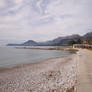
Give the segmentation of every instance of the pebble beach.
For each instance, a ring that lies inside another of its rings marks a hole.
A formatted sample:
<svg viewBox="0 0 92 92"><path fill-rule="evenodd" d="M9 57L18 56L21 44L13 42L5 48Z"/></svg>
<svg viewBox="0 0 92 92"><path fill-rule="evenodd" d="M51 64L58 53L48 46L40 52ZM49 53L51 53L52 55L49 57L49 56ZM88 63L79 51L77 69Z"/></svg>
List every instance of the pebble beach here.
<svg viewBox="0 0 92 92"><path fill-rule="evenodd" d="M68 90L69 90L75 86L76 82L76 66L77 68L76 59L76 54L73 54L73 55L62 57L61 58L49 59L44 62L33 63L33 64L22 65L14 67L13 67L6 69L3 70L2 68L0 71L0 92L68 92Z"/></svg>

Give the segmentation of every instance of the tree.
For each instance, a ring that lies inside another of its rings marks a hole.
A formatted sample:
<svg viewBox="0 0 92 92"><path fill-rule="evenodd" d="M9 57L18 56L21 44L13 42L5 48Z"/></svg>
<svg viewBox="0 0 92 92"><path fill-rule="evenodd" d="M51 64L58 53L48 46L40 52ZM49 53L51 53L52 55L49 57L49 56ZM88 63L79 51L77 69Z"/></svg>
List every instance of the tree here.
<svg viewBox="0 0 92 92"><path fill-rule="evenodd" d="M76 42L76 44L81 44L83 41L80 39L79 38Z"/></svg>
<svg viewBox="0 0 92 92"><path fill-rule="evenodd" d="M82 42L82 40L80 39L76 40L77 41L74 40L70 41L69 44L71 46L74 44L81 44Z"/></svg>
<svg viewBox="0 0 92 92"><path fill-rule="evenodd" d="M76 44L76 41L73 40L69 42L69 45L72 46L74 44Z"/></svg>

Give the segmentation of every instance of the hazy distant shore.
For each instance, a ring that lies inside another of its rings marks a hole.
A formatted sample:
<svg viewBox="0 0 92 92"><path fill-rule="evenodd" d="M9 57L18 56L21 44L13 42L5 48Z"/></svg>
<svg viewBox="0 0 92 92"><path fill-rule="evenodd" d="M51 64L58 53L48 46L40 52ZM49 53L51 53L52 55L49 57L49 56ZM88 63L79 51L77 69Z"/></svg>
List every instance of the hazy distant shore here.
<svg viewBox="0 0 92 92"><path fill-rule="evenodd" d="M72 53L76 53L78 50L79 49L75 49L71 46L17 46L14 48L21 49L31 49L44 50L59 50L70 51Z"/></svg>
<svg viewBox="0 0 92 92"><path fill-rule="evenodd" d="M17 67L11 68L10 68L7 70L0 71L0 92L55 92L53 91L58 92L65 92L65 91L70 89L74 87L76 80L76 54L74 54L66 57L53 59L49 59L45 62L40 62L32 64L26 65L22 65Z"/></svg>

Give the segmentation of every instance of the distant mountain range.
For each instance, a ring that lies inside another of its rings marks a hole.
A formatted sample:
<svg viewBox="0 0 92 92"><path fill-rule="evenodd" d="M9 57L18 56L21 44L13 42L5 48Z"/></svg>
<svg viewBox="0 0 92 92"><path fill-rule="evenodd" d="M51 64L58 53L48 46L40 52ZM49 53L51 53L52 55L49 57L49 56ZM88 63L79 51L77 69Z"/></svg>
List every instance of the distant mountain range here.
<svg viewBox="0 0 92 92"><path fill-rule="evenodd" d="M44 42L38 42L31 40L29 40L23 43L19 44L7 44L7 46L60 46L64 45L62 46L69 45L70 42L73 41L77 41L79 39L83 41L88 40L92 40L92 32L90 32L88 33L83 36L77 35L79 34L67 36L61 37L56 38L56 39Z"/></svg>

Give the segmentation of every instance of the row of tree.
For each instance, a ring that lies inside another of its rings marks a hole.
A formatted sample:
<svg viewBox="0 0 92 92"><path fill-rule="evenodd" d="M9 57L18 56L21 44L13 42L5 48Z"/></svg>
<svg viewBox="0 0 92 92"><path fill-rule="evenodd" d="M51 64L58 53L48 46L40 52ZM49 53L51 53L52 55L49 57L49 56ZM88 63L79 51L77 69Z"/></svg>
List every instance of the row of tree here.
<svg viewBox="0 0 92 92"><path fill-rule="evenodd" d="M69 45L78 44L88 44L92 45L92 40L91 39L89 40L83 40L79 39L77 40L73 40L69 42Z"/></svg>
<svg viewBox="0 0 92 92"><path fill-rule="evenodd" d="M84 42L80 39L76 40L73 40L69 42L69 45L78 44L82 44Z"/></svg>

